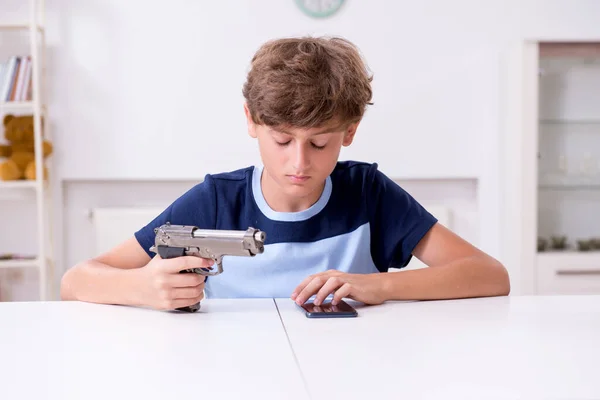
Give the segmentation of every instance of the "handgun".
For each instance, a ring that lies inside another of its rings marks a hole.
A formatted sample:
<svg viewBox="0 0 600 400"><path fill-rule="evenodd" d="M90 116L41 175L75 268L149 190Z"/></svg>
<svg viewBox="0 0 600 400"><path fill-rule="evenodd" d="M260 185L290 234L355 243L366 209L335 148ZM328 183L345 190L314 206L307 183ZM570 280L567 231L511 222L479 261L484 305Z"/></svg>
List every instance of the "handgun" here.
<svg viewBox="0 0 600 400"><path fill-rule="evenodd" d="M208 259L213 259L216 267L187 269L179 273L195 273L206 276L214 276L223 273L222 261L225 255L253 257L264 252L264 243L266 239L266 232L249 226L246 230L221 230L201 229L195 226L187 225L172 225L168 222L155 229L155 244L149 249L164 259L168 259L184 256L195 256ZM195 312L200 309L200 302L193 305L176 309L180 311Z"/></svg>

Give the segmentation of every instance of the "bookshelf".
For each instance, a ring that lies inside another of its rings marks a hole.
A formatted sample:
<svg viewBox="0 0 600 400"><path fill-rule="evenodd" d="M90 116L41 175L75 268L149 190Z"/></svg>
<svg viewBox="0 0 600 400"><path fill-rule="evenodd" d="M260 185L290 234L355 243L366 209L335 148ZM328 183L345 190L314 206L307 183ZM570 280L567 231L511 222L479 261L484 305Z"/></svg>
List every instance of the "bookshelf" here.
<svg viewBox="0 0 600 400"><path fill-rule="evenodd" d="M36 254L30 258L24 258L17 256L13 258L0 258L0 269L18 269L35 268L38 272L39 299L43 301L53 298L54 264L52 234L53 230L51 186L44 177L44 165L48 167L49 172L48 176L52 176L51 158L44 160L42 152L42 117L46 115L45 92L45 32L44 28L45 14L45 0L28 0L28 16L22 20L12 21L0 16L0 46L8 44L10 37L26 35L28 43L27 55L31 77L30 91L23 89L23 95L14 101L0 97L0 120L7 114L24 115L33 115L34 125L34 149L36 165L36 180L0 181L0 206L4 210L8 206L1 203L13 195L29 197L33 196L35 204L37 247ZM48 123L44 123L44 138L51 140ZM0 63L5 63L9 60L0 60Z"/></svg>

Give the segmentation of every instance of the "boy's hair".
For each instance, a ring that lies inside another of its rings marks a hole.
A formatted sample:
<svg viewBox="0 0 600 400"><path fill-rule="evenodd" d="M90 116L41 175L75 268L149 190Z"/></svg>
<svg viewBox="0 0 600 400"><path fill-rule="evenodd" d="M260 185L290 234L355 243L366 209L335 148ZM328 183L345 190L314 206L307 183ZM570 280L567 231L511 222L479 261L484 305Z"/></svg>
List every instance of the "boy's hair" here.
<svg viewBox="0 0 600 400"><path fill-rule="evenodd" d="M272 40L262 45L252 59L251 67L243 88L243 93L254 123L270 126L290 126L304 128L321 126L332 121L341 125L360 121L372 97L371 83L373 78L355 45L342 38L317 38L305 37Z"/></svg>

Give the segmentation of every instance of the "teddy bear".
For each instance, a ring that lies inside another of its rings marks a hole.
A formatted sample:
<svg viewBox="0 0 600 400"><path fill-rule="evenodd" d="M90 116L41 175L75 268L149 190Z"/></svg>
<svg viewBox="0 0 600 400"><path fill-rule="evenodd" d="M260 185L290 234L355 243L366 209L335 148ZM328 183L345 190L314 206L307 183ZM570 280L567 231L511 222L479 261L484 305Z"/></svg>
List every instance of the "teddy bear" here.
<svg viewBox="0 0 600 400"><path fill-rule="evenodd" d="M0 163L0 180L11 181L25 179L32 180L36 180L36 170L34 146L34 124L33 115L16 116L8 113L3 120L5 138L8 144L0 145L0 158L6 158L6 161ZM43 159L52 154L53 148L52 144L48 140L43 140L42 145L43 151ZM47 168L43 165L44 179L47 179Z"/></svg>

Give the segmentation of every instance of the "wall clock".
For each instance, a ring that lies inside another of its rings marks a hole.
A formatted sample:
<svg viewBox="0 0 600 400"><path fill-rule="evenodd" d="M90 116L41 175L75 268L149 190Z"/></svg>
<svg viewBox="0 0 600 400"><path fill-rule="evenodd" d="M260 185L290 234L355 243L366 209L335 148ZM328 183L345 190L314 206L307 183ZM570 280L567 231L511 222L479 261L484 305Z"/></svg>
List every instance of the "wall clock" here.
<svg viewBox="0 0 600 400"><path fill-rule="evenodd" d="M337 12L341 7L346 0L295 0L295 2L300 9L307 15L316 18L325 18L330 16Z"/></svg>

